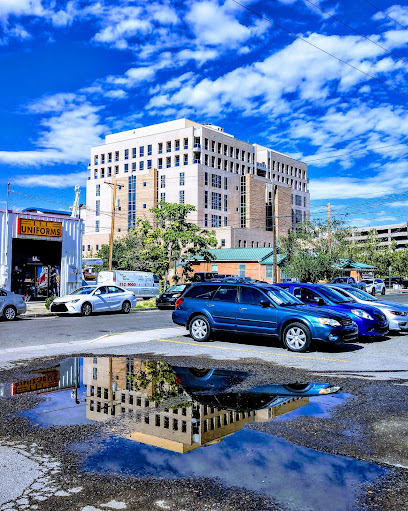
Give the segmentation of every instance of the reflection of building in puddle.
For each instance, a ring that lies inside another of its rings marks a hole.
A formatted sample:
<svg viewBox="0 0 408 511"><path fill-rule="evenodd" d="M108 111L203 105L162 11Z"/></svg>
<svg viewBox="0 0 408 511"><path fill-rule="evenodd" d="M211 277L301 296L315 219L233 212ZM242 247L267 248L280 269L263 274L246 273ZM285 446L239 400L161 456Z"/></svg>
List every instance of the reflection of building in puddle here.
<svg viewBox="0 0 408 511"><path fill-rule="evenodd" d="M102 421L114 416L125 414L132 418L131 433L125 435L129 439L173 451L183 453L218 442L240 430L249 423L268 421L308 404L310 398L300 397L254 396L252 407L250 393L221 395L228 396L227 403L215 402L217 394L200 396L195 393L193 397L183 389L176 375L167 364L159 362L145 362L134 358L84 357L83 376L86 389L86 417L91 420ZM168 408L161 409L161 403L171 403Z"/></svg>
<svg viewBox="0 0 408 511"><path fill-rule="evenodd" d="M17 381L10 383L0 384L0 397L8 397L21 394L30 393L48 393L71 389L77 389L80 385L80 358L72 357L63 360L55 366L44 370L35 371L33 377Z"/></svg>

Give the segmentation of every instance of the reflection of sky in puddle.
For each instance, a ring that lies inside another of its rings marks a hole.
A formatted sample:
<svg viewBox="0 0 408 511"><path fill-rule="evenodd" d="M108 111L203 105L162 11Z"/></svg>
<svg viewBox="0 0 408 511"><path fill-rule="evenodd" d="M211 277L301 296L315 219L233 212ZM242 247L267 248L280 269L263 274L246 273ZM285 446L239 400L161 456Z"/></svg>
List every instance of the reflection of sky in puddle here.
<svg viewBox="0 0 408 511"><path fill-rule="evenodd" d="M302 407L294 410L287 414L276 418L277 421L281 421L293 419L297 417L310 416L322 418L331 416L331 412L333 408L340 405L347 399L351 398L352 394L342 393L316 396L309 398L309 403Z"/></svg>
<svg viewBox="0 0 408 511"><path fill-rule="evenodd" d="M108 473L124 474L142 477L151 476L166 478L191 477L215 477L229 487L239 487L266 495L292 509L320 511L326 510L337 511L352 510L357 491L360 485L386 473L386 469L371 463L361 462L351 458L333 455L298 446L268 434L245 429L225 438L222 442L182 454L121 438L112 438L97 444L97 452L88 457L83 467L86 471ZM87 446L83 444L78 448L83 452L87 452Z"/></svg>

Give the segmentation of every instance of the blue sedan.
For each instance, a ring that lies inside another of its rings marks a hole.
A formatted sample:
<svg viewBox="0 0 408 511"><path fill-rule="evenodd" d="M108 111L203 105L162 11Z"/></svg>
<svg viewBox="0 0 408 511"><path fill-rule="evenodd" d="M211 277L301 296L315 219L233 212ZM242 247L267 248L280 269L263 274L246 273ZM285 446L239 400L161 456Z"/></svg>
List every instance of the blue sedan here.
<svg viewBox="0 0 408 511"><path fill-rule="evenodd" d="M364 337L383 336L388 332L389 328L388 321L386 317L378 308L364 304L358 303L352 298L344 296L333 289L325 285L300 283L282 283L284 284L276 284L288 291L307 305L318 307L323 306L334 311L341 312L349 315L358 326L358 333L359 337Z"/></svg>

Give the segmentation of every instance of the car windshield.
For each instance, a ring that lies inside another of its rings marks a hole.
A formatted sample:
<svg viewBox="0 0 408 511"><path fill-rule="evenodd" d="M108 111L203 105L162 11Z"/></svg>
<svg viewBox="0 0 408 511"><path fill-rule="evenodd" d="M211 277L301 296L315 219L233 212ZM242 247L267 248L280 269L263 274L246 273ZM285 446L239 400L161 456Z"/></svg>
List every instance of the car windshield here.
<svg viewBox="0 0 408 511"><path fill-rule="evenodd" d="M346 297L341 294L336 290L326 287L321 287L317 288L319 292L325 296L327 298L335 303L349 303L355 301L350 297Z"/></svg>
<svg viewBox="0 0 408 511"><path fill-rule="evenodd" d="M267 289L267 294L272 300L275 304L282 306L300 305L304 305L302 302L288 292L282 289Z"/></svg>
<svg viewBox="0 0 408 511"><path fill-rule="evenodd" d="M69 294L74 295L84 295L89 294L96 288L92 286L86 286L84 287L79 288L71 293Z"/></svg>
<svg viewBox="0 0 408 511"><path fill-rule="evenodd" d="M367 301L378 301L376 298L369 294L357 288L347 289L346 293L352 294L353 295L359 299ZM344 290L336 289L336 291L341 292Z"/></svg>
<svg viewBox="0 0 408 511"><path fill-rule="evenodd" d="M170 293L183 292L186 287L186 285L184 284L177 284L179 285L174 285L169 287L166 291L166 293Z"/></svg>
<svg viewBox="0 0 408 511"><path fill-rule="evenodd" d="M363 279L360 281L366 284L371 284L369 285L373 284L374 281L371 279Z"/></svg>

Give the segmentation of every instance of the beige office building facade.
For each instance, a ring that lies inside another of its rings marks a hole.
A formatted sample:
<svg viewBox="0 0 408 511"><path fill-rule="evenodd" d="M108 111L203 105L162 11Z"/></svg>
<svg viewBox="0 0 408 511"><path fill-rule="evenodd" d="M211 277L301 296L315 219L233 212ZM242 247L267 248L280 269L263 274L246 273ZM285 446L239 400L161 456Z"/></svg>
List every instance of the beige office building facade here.
<svg viewBox="0 0 408 511"><path fill-rule="evenodd" d="M114 237L120 237L136 226L137 219L152 219L151 209L161 200L174 203L187 203L195 206L196 210L189 215L189 220L204 228L215 229L219 247L233 248L272 246L272 215L273 185L277 185L275 199L277 203L276 224L277 235L285 235L293 225L309 218L310 202L308 187L307 165L281 153L256 144L242 141L224 132L223 128L209 124L200 124L185 118L105 136L105 144L92 148L87 185L87 205L83 251L85 255L95 254L103 244L108 244L111 226L113 182L116 182L115 222Z"/></svg>

